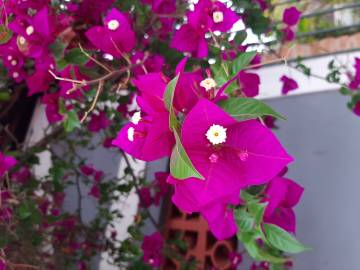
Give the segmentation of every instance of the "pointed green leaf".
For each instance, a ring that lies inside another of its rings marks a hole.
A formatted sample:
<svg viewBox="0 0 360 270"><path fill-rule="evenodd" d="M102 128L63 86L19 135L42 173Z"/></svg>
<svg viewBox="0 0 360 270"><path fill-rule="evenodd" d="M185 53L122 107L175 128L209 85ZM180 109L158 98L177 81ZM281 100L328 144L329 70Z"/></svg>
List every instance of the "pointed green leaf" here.
<svg viewBox="0 0 360 270"><path fill-rule="evenodd" d="M76 112L74 111L69 111L66 118L64 122L64 128L66 132L71 132L76 128L82 127L81 126L80 121L78 117Z"/></svg>
<svg viewBox="0 0 360 270"><path fill-rule="evenodd" d="M241 233L250 231L254 228L255 224L255 220L253 216L251 216L251 214L247 212L245 208L239 208L234 211L234 215L238 228Z"/></svg>
<svg viewBox="0 0 360 270"><path fill-rule="evenodd" d="M71 50L65 54L64 59L67 62L73 64L79 65L83 65L89 61L88 57L82 52L80 48L75 48Z"/></svg>
<svg viewBox="0 0 360 270"><path fill-rule="evenodd" d="M283 229L275 225L266 223L264 224L263 225L263 230L265 234L268 243L277 248L285 252L292 253L299 253L304 251L309 250L309 248L305 246L298 241L289 233Z"/></svg>
<svg viewBox="0 0 360 270"><path fill-rule="evenodd" d="M254 119L265 115L270 116L281 119L286 119L282 115L278 113L269 106L261 101L256 99L248 98L230 98L220 102L219 105L222 109L228 113L233 117L239 120Z"/></svg>
<svg viewBox="0 0 360 270"><path fill-rule="evenodd" d="M204 179L200 173L195 169L182 144L179 136L177 131L175 130L174 129L174 133L176 140L176 144L173 150L170 161L170 171L172 176L178 179L182 180L186 179L190 177L194 177L200 179Z"/></svg>
<svg viewBox="0 0 360 270"><path fill-rule="evenodd" d="M13 34L11 30L4 25L0 25L0 45L7 43L11 38Z"/></svg>
<svg viewBox="0 0 360 270"><path fill-rule="evenodd" d="M252 51L250 52L246 52L242 53L233 61L232 70L232 74L235 75L249 65L252 60L255 56L256 55L256 51Z"/></svg>
<svg viewBox="0 0 360 270"><path fill-rule="evenodd" d="M258 261L265 261L275 263L283 263L288 259L284 258L275 256L271 254L260 248L256 242L257 241L252 241L250 242L244 243L244 246L251 257Z"/></svg>
<svg viewBox="0 0 360 270"><path fill-rule="evenodd" d="M263 203L253 202L248 205L249 212L254 216L254 217L256 224L259 225L261 224L263 220L263 216L267 205L267 203Z"/></svg>
<svg viewBox="0 0 360 270"><path fill-rule="evenodd" d="M176 128L178 125L178 121L175 114L173 106L173 102L176 86L179 78L179 74L175 77L167 84L166 89L164 95L164 102L166 107L169 111L170 115L169 116L169 125L171 129L174 128Z"/></svg>

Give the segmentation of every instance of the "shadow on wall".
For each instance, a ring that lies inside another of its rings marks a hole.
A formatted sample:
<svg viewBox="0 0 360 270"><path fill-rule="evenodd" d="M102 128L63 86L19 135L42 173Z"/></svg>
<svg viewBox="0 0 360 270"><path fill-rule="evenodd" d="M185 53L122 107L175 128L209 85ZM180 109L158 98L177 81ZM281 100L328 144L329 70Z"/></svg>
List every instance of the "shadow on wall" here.
<svg viewBox="0 0 360 270"><path fill-rule="evenodd" d="M298 225L297 232L297 238L314 249L309 252L295 256L295 270L304 270L308 269L319 270L359 269L360 241L360 204L359 200L360 180L360 119L347 109L346 104L347 100L336 92L325 92L321 93L282 98L267 101L273 108L287 117L288 121L278 121L279 129L275 132L290 154L295 157L295 161L290 167L288 176L304 186L305 192L301 202L296 208Z"/></svg>

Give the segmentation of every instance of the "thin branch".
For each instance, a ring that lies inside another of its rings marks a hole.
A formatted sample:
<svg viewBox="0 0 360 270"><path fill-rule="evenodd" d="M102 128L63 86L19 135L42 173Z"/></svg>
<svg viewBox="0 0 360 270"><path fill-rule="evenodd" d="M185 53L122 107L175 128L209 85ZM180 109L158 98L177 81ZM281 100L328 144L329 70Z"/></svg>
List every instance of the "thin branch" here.
<svg viewBox="0 0 360 270"><path fill-rule="evenodd" d="M113 71L107 67L99 61L93 57L88 53L85 51L81 44L82 43L78 43L78 45L82 53L85 55L91 60L107 71L110 73L111 72Z"/></svg>
<svg viewBox="0 0 360 270"><path fill-rule="evenodd" d="M100 81L98 85L98 86L95 97L92 103L90 108L86 111L80 122L81 123L83 123L87 117L95 108L97 102L101 93L102 93L104 84L104 81Z"/></svg>

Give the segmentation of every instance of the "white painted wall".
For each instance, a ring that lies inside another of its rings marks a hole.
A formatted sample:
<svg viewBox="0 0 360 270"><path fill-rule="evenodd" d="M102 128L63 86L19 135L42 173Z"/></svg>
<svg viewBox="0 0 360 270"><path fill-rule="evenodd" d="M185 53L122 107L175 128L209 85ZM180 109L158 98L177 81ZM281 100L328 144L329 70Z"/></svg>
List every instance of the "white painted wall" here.
<svg viewBox="0 0 360 270"><path fill-rule="evenodd" d="M327 91L339 90L339 86L327 82L323 80L312 77L307 77L300 72L284 64L280 64L278 65L274 65L263 67L257 71L261 79L259 99L264 99L280 97L282 96L281 91L282 83L279 78L283 75L286 75L296 80L300 88L287 94L290 96ZM334 54L333 55L325 56L307 59L302 62L310 68L312 73L326 78L328 71L328 63L334 58ZM360 57L360 50L355 52L348 52L335 55L336 59L342 63L349 63L350 68L354 63L354 57ZM347 78L343 78L345 82Z"/></svg>

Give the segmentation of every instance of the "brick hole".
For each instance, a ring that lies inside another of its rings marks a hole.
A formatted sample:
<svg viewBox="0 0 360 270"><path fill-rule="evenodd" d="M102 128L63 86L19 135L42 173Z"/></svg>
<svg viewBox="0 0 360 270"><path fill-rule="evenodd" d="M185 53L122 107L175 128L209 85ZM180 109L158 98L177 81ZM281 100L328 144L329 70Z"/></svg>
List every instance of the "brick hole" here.
<svg viewBox="0 0 360 270"><path fill-rule="evenodd" d="M209 230L207 233L207 238L206 249L208 250L210 249L216 244L217 240Z"/></svg>
<svg viewBox="0 0 360 270"><path fill-rule="evenodd" d="M195 231L185 231L184 240L187 244L188 245L188 249L194 249L196 247L198 240L198 233Z"/></svg>
<svg viewBox="0 0 360 270"><path fill-rule="evenodd" d="M186 220L199 219L200 217L199 213L193 213L191 214L187 214L186 216Z"/></svg>
<svg viewBox="0 0 360 270"><path fill-rule="evenodd" d="M170 259L166 259L164 264L164 268L162 269L166 270L164 269L169 270L177 270L178 268L176 264L177 263L175 263Z"/></svg>
<svg viewBox="0 0 360 270"><path fill-rule="evenodd" d="M224 243L221 243L217 245L213 253L212 259L214 260L213 263L217 268L222 269L228 265L229 261L229 252L230 254L229 246Z"/></svg>

